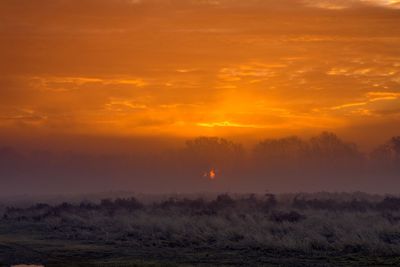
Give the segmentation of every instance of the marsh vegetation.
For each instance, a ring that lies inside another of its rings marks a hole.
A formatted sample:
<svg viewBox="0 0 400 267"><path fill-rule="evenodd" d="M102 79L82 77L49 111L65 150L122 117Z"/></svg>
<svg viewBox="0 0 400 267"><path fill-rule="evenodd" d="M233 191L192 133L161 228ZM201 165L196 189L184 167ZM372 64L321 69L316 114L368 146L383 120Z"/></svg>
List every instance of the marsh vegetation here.
<svg viewBox="0 0 400 267"><path fill-rule="evenodd" d="M20 263L41 263L47 266L60 266L66 262L75 262L84 266L100 264L145 264L202 265L286 265L353 265L400 264L400 197L369 195L361 193L345 194L320 193L316 194L255 195L251 194L232 195L227 194L196 196L167 196L151 200L140 200L134 197L126 198L106 199L91 202L50 204L35 204L23 207L5 207L0 222L0 262L5 264Z"/></svg>

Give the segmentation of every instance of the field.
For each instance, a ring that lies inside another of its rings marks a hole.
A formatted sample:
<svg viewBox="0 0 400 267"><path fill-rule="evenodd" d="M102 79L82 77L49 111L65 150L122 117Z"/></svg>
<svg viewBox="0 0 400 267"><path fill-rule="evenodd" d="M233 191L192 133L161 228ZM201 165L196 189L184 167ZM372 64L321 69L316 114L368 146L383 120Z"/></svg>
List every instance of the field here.
<svg viewBox="0 0 400 267"><path fill-rule="evenodd" d="M345 194L321 194L252 195L182 196L166 197L152 200L136 198L104 199L100 201L92 201L51 204L36 204L3 208L0 224L0 263L6 266L13 264L43 264L47 266L267 266L391 266L400 265L400 197L369 195L363 193Z"/></svg>

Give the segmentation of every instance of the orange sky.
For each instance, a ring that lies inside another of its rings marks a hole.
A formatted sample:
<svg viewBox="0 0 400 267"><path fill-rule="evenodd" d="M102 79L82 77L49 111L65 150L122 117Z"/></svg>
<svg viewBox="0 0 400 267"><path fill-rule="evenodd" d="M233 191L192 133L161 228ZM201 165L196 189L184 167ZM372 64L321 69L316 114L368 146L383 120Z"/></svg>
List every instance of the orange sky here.
<svg viewBox="0 0 400 267"><path fill-rule="evenodd" d="M263 0L45 0L41 1L3 0L0 4L0 130L26 135L33 133L107 135L112 136L167 135L188 137L202 135L244 135L256 138L271 135L285 135L329 130L353 136L361 135L363 140L384 140L400 131L400 10L399 1L371 0Z"/></svg>

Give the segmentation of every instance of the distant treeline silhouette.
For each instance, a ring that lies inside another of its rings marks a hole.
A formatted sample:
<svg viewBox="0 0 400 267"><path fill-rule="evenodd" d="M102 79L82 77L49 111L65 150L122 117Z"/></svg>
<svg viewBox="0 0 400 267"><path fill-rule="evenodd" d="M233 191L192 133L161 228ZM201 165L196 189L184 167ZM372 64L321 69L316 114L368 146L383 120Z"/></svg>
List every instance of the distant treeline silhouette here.
<svg viewBox="0 0 400 267"><path fill-rule="evenodd" d="M344 191L394 192L395 187L400 186L400 136L392 138L369 153L362 153L354 143L344 141L333 133L324 132L307 140L295 136L275 139L265 139L247 149L242 145L223 138L213 137L200 137L187 141L183 148L160 152L150 151L146 153L135 151L123 154L86 154L73 152L45 151L20 152L10 147L0 148L0 175L3 185L1 189L8 193L13 192L81 192L128 188L132 190L147 192L194 191L214 190L221 191L262 191L266 188L276 191L318 191L323 190ZM216 174L212 184L208 178L211 170Z"/></svg>

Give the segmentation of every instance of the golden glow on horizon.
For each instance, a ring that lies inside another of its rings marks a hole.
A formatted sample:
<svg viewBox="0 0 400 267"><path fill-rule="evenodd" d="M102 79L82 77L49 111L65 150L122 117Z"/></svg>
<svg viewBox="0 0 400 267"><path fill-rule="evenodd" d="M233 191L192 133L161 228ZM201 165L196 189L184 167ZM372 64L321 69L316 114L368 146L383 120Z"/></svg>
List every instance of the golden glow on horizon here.
<svg viewBox="0 0 400 267"><path fill-rule="evenodd" d="M244 1L236 0L204 1L157 1L141 0L135 1L89 0L83 4L78 0L66 1L54 0L53 4L46 2L21 1L14 5L12 1L0 2L0 14L3 19L0 49L2 58L0 84L0 129L23 133L34 131L46 133L111 135L167 135L180 136L215 135L241 135L264 136L271 133L285 135L303 131L370 129L383 128L392 133L400 130L400 20L399 1L379 0L293 0L290 5L287 1Z"/></svg>

